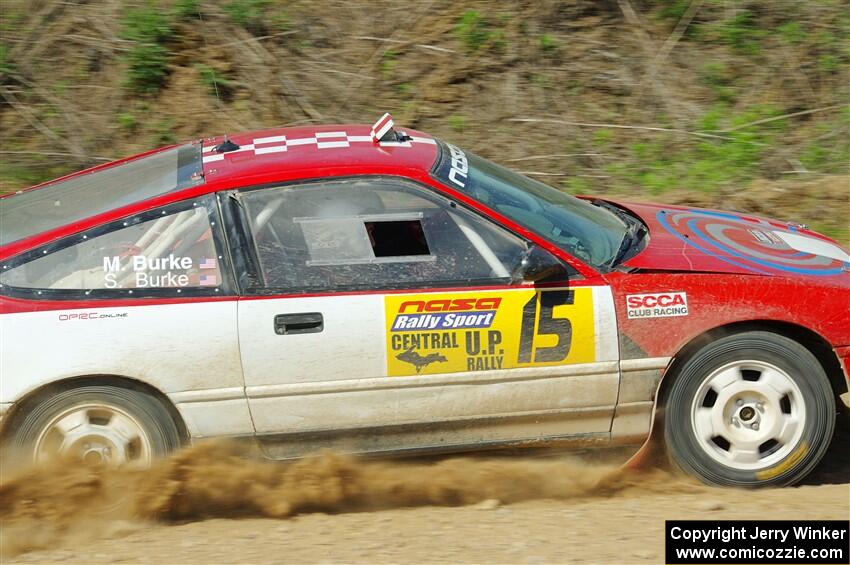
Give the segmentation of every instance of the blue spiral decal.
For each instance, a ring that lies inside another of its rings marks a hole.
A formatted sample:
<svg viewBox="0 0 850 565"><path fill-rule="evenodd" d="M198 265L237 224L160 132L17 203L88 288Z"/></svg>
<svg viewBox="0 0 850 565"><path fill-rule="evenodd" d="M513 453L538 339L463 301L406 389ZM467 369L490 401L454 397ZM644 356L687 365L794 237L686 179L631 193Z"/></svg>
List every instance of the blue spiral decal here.
<svg viewBox="0 0 850 565"><path fill-rule="evenodd" d="M819 276L831 276L839 274L850 267L850 263L831 257L815 254L792 247L782 234L786 233L798 239L804 236L795 230L781 230L764 221L749 221L733 214L707 211L659 211L656 218L664 228L689 246L717 259L759 274L773 274L782 273Z"/></svg>

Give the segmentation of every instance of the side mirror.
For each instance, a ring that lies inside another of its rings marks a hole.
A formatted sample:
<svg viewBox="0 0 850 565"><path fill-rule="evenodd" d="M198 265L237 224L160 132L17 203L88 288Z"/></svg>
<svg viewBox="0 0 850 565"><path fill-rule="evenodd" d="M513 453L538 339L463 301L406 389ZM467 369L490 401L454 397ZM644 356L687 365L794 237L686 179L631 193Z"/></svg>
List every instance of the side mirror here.
<svg viewBox="0 0 850 565"><path fill-rule="evenodd" d="M521 279L526 281L539 282L547 280L565 279L569 276L565 265L550 253L536 245L531 245L523 256L519 269L519 274Z"/></svg>

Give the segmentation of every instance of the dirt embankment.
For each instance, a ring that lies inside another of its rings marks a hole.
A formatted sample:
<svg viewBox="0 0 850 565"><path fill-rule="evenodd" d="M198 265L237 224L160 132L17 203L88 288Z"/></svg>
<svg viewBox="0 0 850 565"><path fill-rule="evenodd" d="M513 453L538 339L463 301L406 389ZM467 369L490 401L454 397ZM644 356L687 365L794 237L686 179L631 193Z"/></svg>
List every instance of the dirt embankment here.
<svg viewBox="0 0 850 565"><path fill-rule="evenodd" d="M384 461L365 460L328 453L286 465L257 460L239 445L223 442L205 443L161 461L148 471L110 471L83 467L41 468L5 477L0 485L0 541L4 561L24 561L197 563L220 562L527 562L531 563L659 561L663 550L663 520L678 518L758 518L843 519L850 517L850 451L847 447L850 419L842 418L831 452L803 487L753 492L710 488L659 469L638 472L624 470L611 457L469 457L438 460Z"/></svg>
<svg viewBox="0 0 850 565"><path fill-rule="evenodd" d="M182 140L286 125L371 122L388 110L400 126L424 130L570 192L670 201L750 211L811 224L847 242L848 147L850 63L842 38L848 34L847 9L840 3L789 3L754 0L745 3L587 0L568 2L399 2L395 0L351 0L317 5L312 0L212 1L145 0L69 2L60 0L0 0L0 192L14 190L88 166ZM789 196L778 210L765 205L759 178ZM820 196L822 181L839 188ZM802 189L812 198L795 199Z"/></svg>

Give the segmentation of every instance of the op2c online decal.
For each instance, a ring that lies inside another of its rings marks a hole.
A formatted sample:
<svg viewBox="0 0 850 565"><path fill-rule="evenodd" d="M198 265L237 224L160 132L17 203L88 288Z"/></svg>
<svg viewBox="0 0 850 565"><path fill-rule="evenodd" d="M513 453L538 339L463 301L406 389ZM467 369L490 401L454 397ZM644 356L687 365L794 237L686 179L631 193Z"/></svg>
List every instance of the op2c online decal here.
<svg viewBox="0 0 850 565"><path fill-rule="evenodd" d="M483 291L479 292L394 295L385 297L388 376L403 376L493 370L591 362L595 361L595 335L593 315L593 296L591 287L574 289Z"/></svg>

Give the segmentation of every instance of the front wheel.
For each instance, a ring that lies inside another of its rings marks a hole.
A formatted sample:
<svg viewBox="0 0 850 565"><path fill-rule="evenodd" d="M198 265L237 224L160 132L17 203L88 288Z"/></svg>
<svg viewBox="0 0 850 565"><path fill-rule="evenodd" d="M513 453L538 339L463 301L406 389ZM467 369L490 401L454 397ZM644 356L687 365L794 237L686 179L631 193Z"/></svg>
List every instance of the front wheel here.
<svg viewBox="0 0 850 565"><path fill-rule="evenodd" d="M12 444L23 451L37 463L57 457L76 459L82 462L114 466L129 465L147 467L155 457L163 456L180 446L179 431L168 411L159 400L146 392L111 386L92 385L65 390L44 398L25 408L13 431Z"/></svg>
<svg viewBox="0 0 850 565"><path fill-rule="evenodd" d="M770 332L754 331L724 337L702 348L686 362L674 377L665 412L665 439L669 455L680 468L710 484L745 487L778 486L793 484L808 474L821 460L829 445L834 430L835 400L829 381L820 363L806 348L791 339Z"/></svg>

